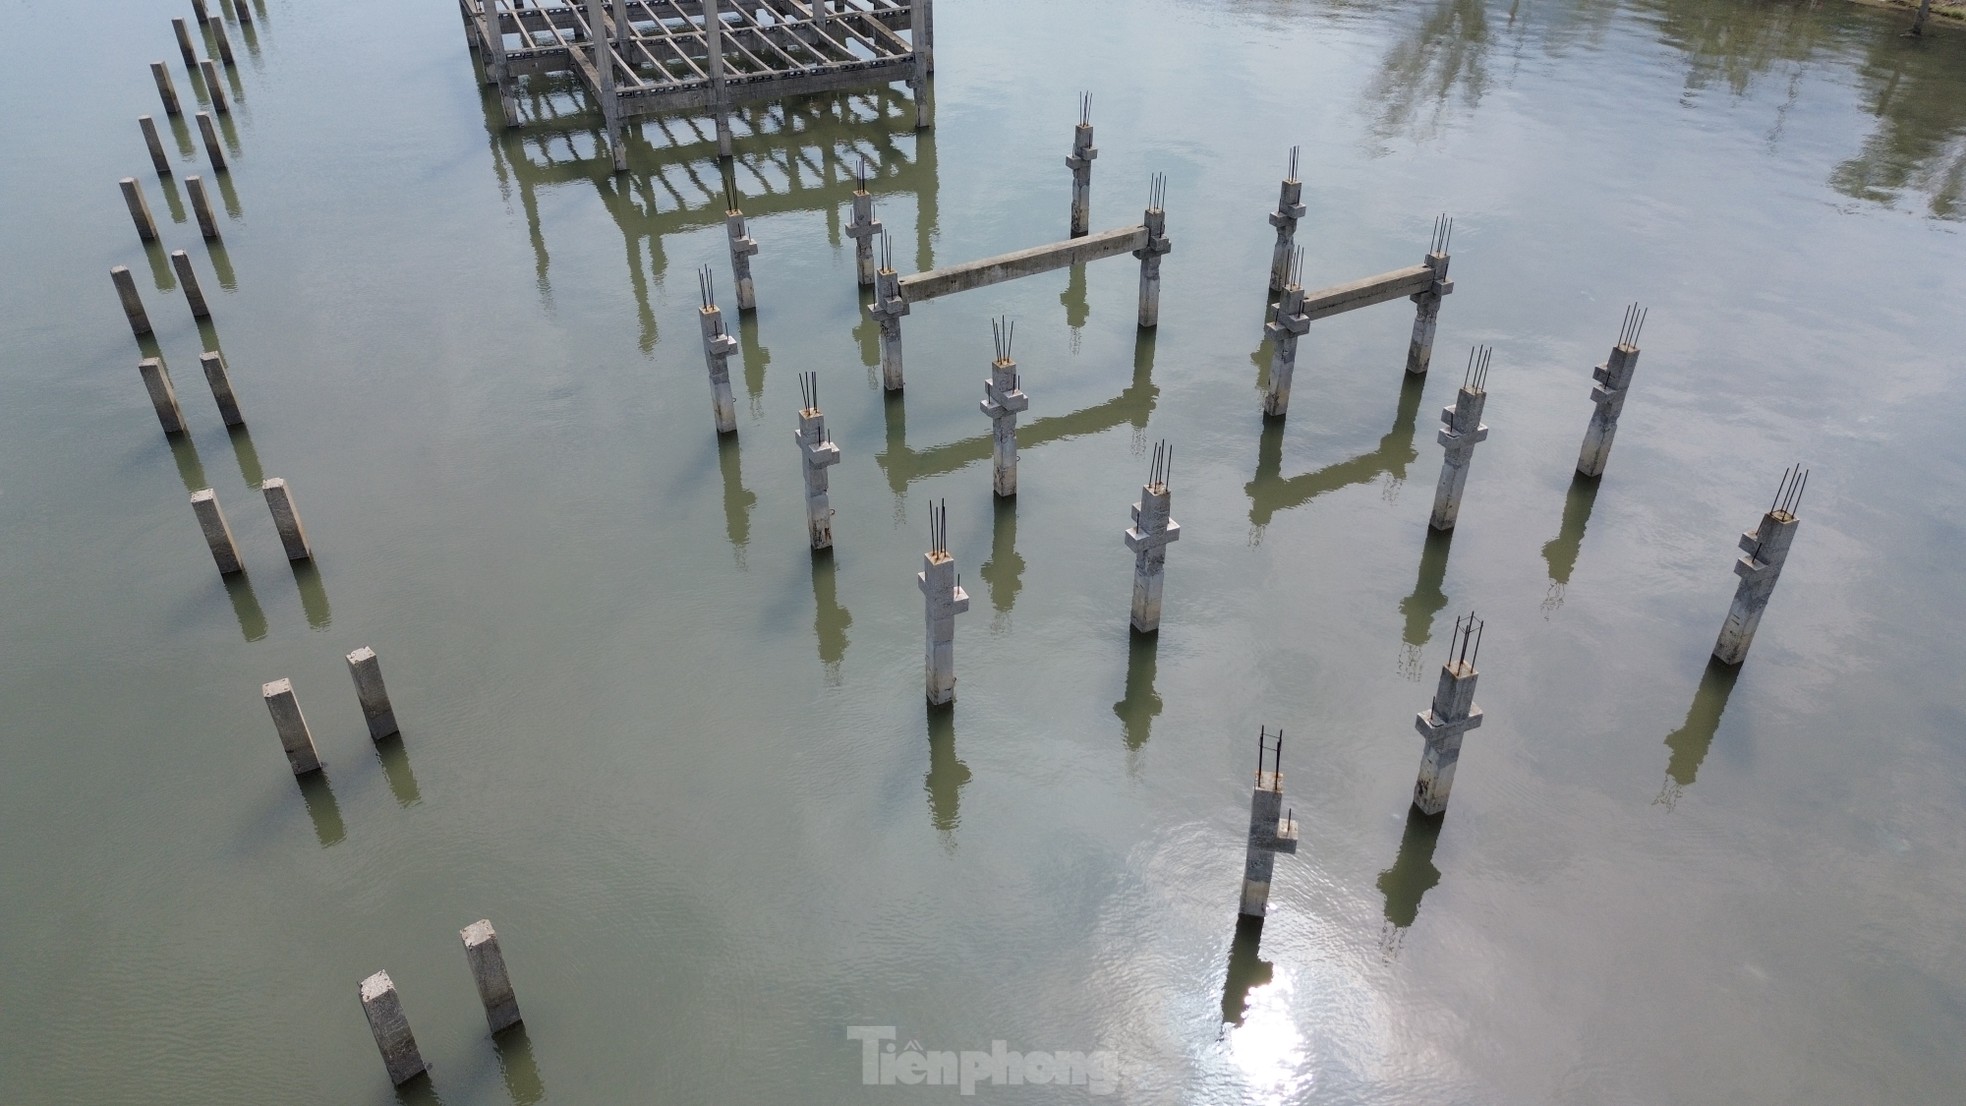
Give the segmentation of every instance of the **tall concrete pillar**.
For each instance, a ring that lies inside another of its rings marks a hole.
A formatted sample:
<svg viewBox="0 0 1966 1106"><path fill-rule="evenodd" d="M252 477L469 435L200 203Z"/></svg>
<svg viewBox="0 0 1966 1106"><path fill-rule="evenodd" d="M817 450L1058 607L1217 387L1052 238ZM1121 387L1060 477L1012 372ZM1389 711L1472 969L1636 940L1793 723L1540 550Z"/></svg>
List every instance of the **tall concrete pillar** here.
<svg viewBox="0 0 1966 1106"><path fill-rule="evenodd" d="M201 26L209 24L211 20L205 0L191 0L195 18Z"/></svg>
<svg viewBox="0 0 1966 1106"><path fill-rule="evenodd" d="M915 130L929 129L932 122L932 109L929 76L931 65L929 21L930 15L930 0L913 0L909 5L910 47L914 59L910 83L916 106Z"/></svg>
<svg viewBox="0 0 1966 1106"><path fill-rule="evenodd" d="M1010 356L1014 325L1007 318L993 321L996 355L989 377L984 380L984 399L979 402L979 408L992 422L993 450L993 486L995 496L1013 499L1017 493L1017 446L1015 434L1018 413L1028 409L1029 398L1021 389L1021 380L1017 364Z"/></svg>
<svg viewBox="0 0 1966 1106"><path fill-rule="evenodd" d="M1090 178L1092 162L1099 155L1094 143L1094 130L1089 118L1090 92L1080 94L1080 120L1075 128L1072 151L1065 161L1072 174L1072 195L1070 213L1069 238L1083 237L1089 233L1090 192Z"/></svg>
<svg viewBox="0 0 1966 1106"><path fill-rule="evenodd" d="M188 72L197 70L198 60L185 19L175 17L172 21L173 29L183 60Z"/></svg>
<svg viewBox="0 0 1966 1106"><path fill-rule="evenodd" d="M1601 476L1610 453L1619 419L1640 352L1636 344L1646 313L1633 303L1627 310L1618 340L1606 361L1593 370L1594 385L1591 395L1595 408L1580 450L1577 473L1589 477Z"/></svg>
<svg viewBox="0 0 1966 1106"><path fill-rule="evenodd" d="M174 271L183 290L192 314L197 319L209 319L211 315L209 307L200 287L189 256L184 250L171 251L170 258Z"/></svg>
<svg viewBox="0 0 1966 1106"><path fill-rule="evenodd" d="M245 424L237 404L222 355L216 351L205 351L200 358L201 366L225 425L231 428Z"/></svg>
<svg viewBox="0 0 1966 1106"><path fill-rule="evenodd" d="M1307 332L1310 319L1304 309L1305 291L1301 286L1302 250L1297 248L1287 263L1285 283L1280 292L1276 318L1264 324L1265 333L1272 343L1272 356L1267 387L1261 408L1265 417L1280 418L1286 416L1299 338Z"/></svg>
<svg viewBox="0 0 1966 1106"><path fill-rule="evenodd" d="M1149 480L1143 487L1140 501L1131 507L1134 526L1123 532L1126 546L1135 553L1136 559L1130 623L1133 629L1142 633L1157 633L1161 613L1166 545L1179 539L1181 526L1171 518L1171 450L1164 441L1155 447Z"/></svg>
<svg viewBox="0 0 1966 1106"><path fill-rule="evenodd" d="M223 22L214 20L209 27L213 34L220 61L227 67L236 67L236 58Z"/></svg>
<svg viewBox="0 0 1966 1106"><path fill-rule="evenodd" d="M880 360L884 390L897 393L904 388L901 318L910 313L910 307L902 295L899 284L899 274L892 268L892 244L890 238L883 234L881 241L881 266L876 272L874 301L865 308L880 326Z"/></svg>
<svg viewBox="0 0 1966 1106"><path fill-rule="evenodd" d="M925 554L923 571L918 574L918 585L924 596L926 631L925 654L925 682L928 703L934 707L954 702L956 680L954 670L954 617L968 610L970 597L960 585L954 559L947 549L946 506L931 509L931 549Z"/></svg>
<svg viewBox="0 0 1966 1106"><path fill-rule="evenodd" d="M522 1022L511 982L501 952L497 935L490 921L481 919L459 932L475 982L485 1010L490 1031L495 1035Z"/></svg>
<svg viewBox="0 0 1966 1106"><path fill-rule="evenodd" d="M1164 174L1155 174L1151 185L1149 205L1142 217L1146 233L1146 245L1132 253L1141 263L1138 325L1142 328L1156 328L1158 321L1161 257L1171 251L1172 245L1165 232L1165 214L1163 206L1165 197L1166 179Z"/></svg>
<svg viewBox="0 0 1966 1106"><path fill-rule="evenodd" d="M191 494L190 501L201 530L222 576L228 576L244 571L244 566L232 534L212 488L206 488Z"/></svg>
<svg viewBox="0 0 1966 1106"><path fill-rule="evenodd" d="M729 117L731 107L727 91L722 39L724 25L721 16L721 0L702 0L701 7L703 14L706 39L707 65L713 99L712 106L718 140L720 158L728 160L733 156L733 138Z"/></svg>
<svg viewBox="0 0 1966 1106"><path fill-rule="evenodd" d="M234 0L232 6L238 22L242 24L248 24L254 22L251 10L251 4L246 0Z"/></svg>
<svg viewBox="0 0 1966 1106"><path fill-rule="evenodd" d="M1444 665L1430 709L1417 715L1415 724L1426 745L1415 786L1413 805L1425 815L1438 815L1446 809L1465 732L1481 725L1484 717L1474 698L1478 673L1475 666L1483 623L1470 616L1457 622L1450 644L1450 660Z"/></svg>
<svg viewBox="0 0 1966 1106"><path fill-rule="evenodd" d="M1453 281L1448 278L1452 221L1444 215L1437 218L1430 248L1422 263L1434 273L1431 288L1409 297L1416 305L1416 317L1409 348L1406 370L1409 374L1420 375L1428 372L1441 298L1453 291Z"/></svg>
<svg viewBox="0 0 1966 1106"><path fill-rule="evenodd" d="M503 18L500 0L481 0L486 26L481 33L486 54L485 61L489 83L495 84L502 124L507 128L517 127L519 119L514 90L514 83L504 45Z"/></svg>
<svg viewBox="0 0 1966 1106"><path fill-rule="evenodd" d="M400 1086L427 1071L393 983L386 971L378 971L361 982L359 991L364 1013L376 1042L392 1084Z"/></svg>
<svg viewBox="0 0 1966 1106"><path fill-rule="evenodd" d="M728 360L737 347L737 340L726 332L721 313L714 300L713 272L708 264L699 269L701 304L699 319L707 368L713 395L713 413L718 434L727 434L736 432L735 409Z"/></svg>
<svg viewBox="0 0 1966 1106"><path fill-rule="evenodd" d="M345 656L372 741L378 741L400 732L380 670L378 657L372 647L363 646Z"/></svg>
<svg viewBox="0 0 1966 1106"><path fill-rule="evenodd" d="M221 236L215 213L201 177L197 175L190 175L185 180L186 190L202 236L208 240L218 240Z"/></svg>
<svg viewBox="0 0 1966 1106"><path fill-rule="evenodd" d="M863 157L858 170L858 187L852 194L852 215L845 232L855 243L857 284L862 287L873 286L876 282L875 240L883 235L883 225L876 217L874 200L867 188L868 166Z"/></svg>
<svg viewBox="0 0 1966 1106"><path fill-rule="evenodd" d="M140 115L138 119L140 130L144 138L147 150L152 159L154 168L160 178L172 176L172 167L153 118L148 115Z"/></svg>
<svg viewBox="0 0 1966 1106"><path fill-rule="evenodd" d="M215 172L227 170L228 162L211 114L200 111L195 114L196 123L209 160Z"/></svg>
<svg viewBox="0 0 1966 1106"><path fill-rule="evenodd" d="M161 100L167 115L176 116L181 114L180 102L166 64L161 61L151 63L150 68Z"/></svg>
<svg viewBox="0 0 1966 1106"><path fill-rule="evenodd" d="M627 166L614 68L614 51L607 34L603 16L603 0L587 0L586 7L590 33L590 61L598 77L600 106L613 169L617 173L626 171Z"/></svg>
<svg viewBox="0 0 1966 1106"><path fill-rule="evenodd" d="M284 678L263 684L263 697L293 772L298 776L321 770L322 766L315 749L308 726L298 706L291 680Z"/></svg>
<svg viewBox="0 0 1966 1106"><path fill-rule="evenodd" d="M134 336L140 339L151 334L153 330L129 269L125 266L115 266L110 270L114 286Z"/></svg>
<svg viewBox="0 0 1966 1106"><path fill-rule="evenodd" d="M1259 734L1259 761L1252 796L1247 842L1245 871L1239 914L1259 921L1266 917L1276 853L1296 853L1299 839L1294 817L1284 811L1280 765L1282 734L1269 735L1266 728Z"/></svg>
<svg viewBox="0 0 1966 1106"><path fill-rule="evenodd" d="M291 492L285 480L281 478L270 478L262 482L260 486L286 554L291 562L311 560L312 553Z"/></svg>
<svg viewBox="0 0 1966 1106"><path fill-rule="evenodd" d="M139 184L134 178L126 177L119 180L119 186L140 239L145 242L154 242L158 240L158 234L155 222Z"/></svg>
<svg viewBox="0 0 1966 1106"><path fill-rule="evenodd" d="M1283 294L1287 285L1300 282L1302 252L1295 249L1294 234L1298 222L1307 212L1301 200L1302 183L1298 178L1300 147L1293 146L1290 152L1288 173L1281 183L1277 210L1267 217L1277 233L1269 280L1269 289L1272 295Z"/></svg>
<svg viewBox="0 0 1966 1106"><path fill-rule="evenodd" d="M155 356L139 360L138 369L165 435L177 435L185 432L186 424L167 369L162 359Z"/></svg>
<svg viewBox="0 0 1966 1106"><path fill-rule="evenodd" d="M1437 432L1437 440L1444 450L1444 458L1429 525L1436 531L1450 531L1455 525L1474 448L1488 437L1488 428L1480 421L1486 398L1485 383L1491 351L1487 346L1473 350L1463 386L1458 390L1455 404L1442 410L1443 427Z"/></svg>
<svg viewBox="0 0 1966 1106"><path fill-rule="evenodd" d="M229 100L223 83L220 78L217 66L211 58L200 60L198 67L200 72L204 77L207 91L216 114L229 114Z"/></svg>
<svg viewBox="0 0 1966 1106"><path fill-rule="evenodd" d="M799 424L794 441L799 445L804 476L810 547L815 551L832 547L832 511L829 498L829 468L840 460L840 451L830 438L817 397L816 372L807 372L800 377L804 404L798 415Z"/></svg>
<svg viewBox="0 0 1966 1106"><path fill-rule="evenodd" d="M737 309L741 312L756 310L757 303L752 275L750 258L759 252L758 243L749 235L744 214L733 202L727 211L725 221L736 293Z"/></svg>
<svg viewBox="0 0 1966 1106"><path fill-rule="evenodd" d="M1714 646L1712 657L1726 665L1738 665L1744 660L1787 557L1799 523L1797 513L1808 473L1798 465L1785 472L1775 499L1755 530L1743 533L1738 544L1744 555L1737 559L1733 569L1740 580L1726 620Z"/></svg>

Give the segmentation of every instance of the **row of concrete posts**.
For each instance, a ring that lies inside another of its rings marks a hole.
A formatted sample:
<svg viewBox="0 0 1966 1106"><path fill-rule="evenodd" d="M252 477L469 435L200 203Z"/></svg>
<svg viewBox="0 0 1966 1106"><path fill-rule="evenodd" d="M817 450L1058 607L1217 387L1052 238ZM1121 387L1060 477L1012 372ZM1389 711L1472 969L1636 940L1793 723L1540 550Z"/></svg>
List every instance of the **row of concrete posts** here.
<svg viewBox="0 0 1966 1106"><path fill-rule="evenodd" d="M393 980L386 971L378 971L360 982L359 993L362 1008L391 1082L400 1087L430 1070L418 1047ZM496 932L490 921L483 918L460 931L460 937L491 1033L495 1036L521 1024L522 1020Z"/></svg>

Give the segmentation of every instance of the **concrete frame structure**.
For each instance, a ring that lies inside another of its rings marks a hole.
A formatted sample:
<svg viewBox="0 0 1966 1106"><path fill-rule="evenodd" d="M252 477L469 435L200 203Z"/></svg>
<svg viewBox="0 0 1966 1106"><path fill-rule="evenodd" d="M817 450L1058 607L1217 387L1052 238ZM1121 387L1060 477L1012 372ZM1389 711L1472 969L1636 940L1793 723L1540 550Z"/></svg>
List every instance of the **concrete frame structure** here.
<svg viewBox="0 0 1966 1106"><path fill-rule="evenodd" d="M840 449L830 438L823 413L818 405L816 372L808 372L801 375L803 405L798 415L799 425L794 437L800 449L804 479L810 549L816 551L831 548L833 544L828 469L840 461Z"/></svg>
<svg viewBox="0 0 1966 1106"><path fill-rule="evenodd" d="M400 1086L426 1072L427 1066L421 1056L393 983L386 971L378 971L360 982L359 994L363 1009L392 1084Z"/></svg>
<svg viewBox="0 0 1966 1106"><path fill-rule="evenodd" d="M494 927L488 919L481 919L460 931L460 936L479 995L484 1006L490 1032L495 1035L521 1023L522 1019Z"/></svg>
<svg viewBox="0 0 1966 1106"><path fill-rule="evenodd" d="M1282 734L1269 735L1265 727L1259 734L1259 761L1252 794L1245 867L1239 914L1259 922L1266 917L1276 853L1296 853L1299 844L1298 831L1292 812L1285 812L1282 793L1283 779L1280 769Z"/></svg>
<svg viewBox="0 0 1966 1106"><path fill-rule="evenodd" d="M1640 352L1636 344L1647 313L1634 303L1627 308L1617 341L1606 360L1592 370L1594 383L1591 394L1595 408L1581 446L1576 470L1579 475L1594 478L1601 476L1609 457L1618 423Z"/></svg>
<svg viewBox="0 0 1966 1106"><path fill-rule="evenodd" d="M615 172L626 170L624 130L630 120L659 113L707 111L715 121L721 158L734 154L729 115L740 104L907 81L916 101L916 129L927 128L931 113L928 78L933 68L932 0L749 0L728 5L718 0L458 0L469 40L478 49L485 85L495 85L507 127L520 125L514 89L519 76L572 71L600 113Z"/></svg>
<svg viewBox="0 0 1966 1106"><path fill-rule="evenodd" d="M1022 390L1017 364L1010 356L1015 325L1006 318L992 321L996 356L992 363L991 375L984 380L984 399L979 402L979 408L992 422L993 458L993 491L998 498L1014 498L1017 493L1017 450L1016 431L1017 415L1029 408L1029 398Z"/></svg>
<svg viewBox="0 0 1966 1106"><path fill-rule="evenodd" d="M1447 807L1465 732L1481 726L1484 714L1474 700L1478 672L1475 667L1482 629L1486 626L1472 615L1458 620L1450 642L1450 660L1443 665L1437 689L1429 709L1416 715L1415 725L1426 744L1414 789L1413 806L1425 815L1440 815Z"/></svg>
<svg viewBox="0 0 1966 1106"><path fill-rule="evenodd" d="M1089 232L1091 163L1099 155L1094 143L1094 132L1090 120L1090 92L1080 94L1080 118L1075 128L1072 150L1064 162L1073 174L1068 236L1074 239L1086 236Z"/></svg>
<svg viewBox="0 0 1966 1106"><path fill-rule="evenodd" d="M1294 235L1298 221L1306 215L1306 206L1301 202L1302 182L1298 179L1300 148L1294 145L1290 151L1288 171L1281 183L1277 210L1268 216L1268 221L1277 231L1270 272L1269 288L1271 295L1281 295L1293 280L1293 257L1296 261L1294 268L1297 279L1301 279L1301 252L1295 248Z"/></svg>
<svg viewBox="0 0 1966 1106"><path fill-rule="evenodd" d="M1127 548L1135 553L1135 568L1130 619L1132 630L1145 634L1157 633L1161 615L1166 546L1180 538L1180 525L1171 518L1171 448L1163 441L1155 446L1149 479L1142 489L1141 499L1130 507L1134 526L1124 531L1124 541Z"/></svg>
<svg viewBox="0 0 1966 1106"><path fill-rule="evenodd" d="M1445 452L1429 524L1436 531L1452 530L1456 522L1474 447L1488 437L1488 428L1480 421L1486 398L1485 384L1492 350L1488 347L1478 347L1471 352L1469 365L1453 406L1443 408L1441 415L1444 426L1437 431L1437 440Z"/></svg>
<svg viewBox="0 0 1966 1106"><path fill-rule="evenodd" d="M1734 571L1740 580L1728 614L1711 655L1723 664L1735 667L1744 661L1768 601L1779 578L1799 524L1797 513L1808 474L1799 464L1786 471L1773 502L1755 530L1742 533L1738 544L1744 555L1735 560Z"/></svg>
<svg viewBox="0 0 1966 1106"><path fill-rule="evenodd" d="M970 596L960 585L954 559L947 549L946 505L939 505L931 510L931 547L924 557L924 570L917 574L918 586L924 595L926 632L924 664L927 702L931 706L942 706L954 702L956 677L954 671L954 617L969 610Z"/></svg>

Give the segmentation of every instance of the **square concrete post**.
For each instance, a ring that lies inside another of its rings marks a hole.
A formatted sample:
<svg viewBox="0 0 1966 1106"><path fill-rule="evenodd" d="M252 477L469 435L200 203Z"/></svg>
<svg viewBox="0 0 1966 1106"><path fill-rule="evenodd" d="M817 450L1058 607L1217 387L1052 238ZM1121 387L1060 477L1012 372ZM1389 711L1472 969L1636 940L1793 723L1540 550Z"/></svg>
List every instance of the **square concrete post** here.
<svg viewBox="0 0 1966 1106"><path fill-rule="evenodd" d="M1605 361L1593 370L1594 385L1591 394L1595 407L1580 450L1577 473L1592 478L1601 476L1610 453L1618 422L1638 360L1639 350L1635 345L1645 313L1635 304L1628 308L1618 341Z"/></svg>
<svg viewBox="0 0 1966 1106"><path fill-rule="evenodd" d="M1064 161L1072 173L1072 189L1069 228L1069 238L1083 237L1089 233L1090 193L1090 174L1093 160L1099 155L1094 142L1094 129L1089 120L1089 94L1081 94L1081 118L1075 128L1072 151Z"/></svg>
<svg viewBox="0 0 1966 1106"><path fill-rule="evenodd" d="M236 67L236 59L223 22L215 19L210 25L218 52L220 61L227 67Z"/></svg>
<svg viewBox="0 0 1966 1106"><path fill-rule="evenodd" d="M124 266L114 266L110 271L120 302L135 337L141 338L150 335L153 330L129 269Z"/></svg>
<svg viewBox="0 0 1966 1106"><path fill-rule="evenodd" d="M910 46L913 64L909 81L916 104L916 131L931 127L933 113L930 101L931 94L929 85L930 61L929 38L929 0L911 0L909 7Z"/></svg>
<svg viewBox="0 0 1966 1106"><path fill-rule="evenodd" d="M214 110L217 114L229 114L229 101L216 64L210 59L202 59L199 63L198 69L204 76L208 94L212 102Z"/></svg>
<svg viewBox="0 0 1966 1106"><path fill-rule="evenodd" d="M225 425L231 427L244 425L244 420L239 410L222 354L216 351L206 351L200 355L201 366Z"/></svg>
<svg viewBox="0 0 1966 1106"><path fill-rule="evenodd" d="M1296 853L1299 841L1296 822L1284 809L1280 765L1281 733L1268 736L1266 730L1259 738L1259 765L1252 794L1247 840L1245 870L1239 914L1259 921L1266 917L1276 853Z"/></svg>
<svg viewBox="0 0 1966 1106"><path fill-rule="evenodd" d="M169 177L172 173L172 168L153 118L148 115L140 115L138 119L140 130L143 135L147 149L152 159L154 168L159 177Z"/></svg>
<svg viewBox="0 0 1966 1106"><path fill-rule="evenodd" d="M1130 623L1133 629L1142 633L1157 633L1162 609L1162 589L1167 545L1179 539L1181 526L1171 518L1171 490L1168 483L1171 455L1164 442L1156 447L1153 466L1148 483L1143 486L1141 500L1131 507L1134 525L1123 532L1125 545L1136 556Z"/></svg>
<svg viewBox="0 0 1966 1106"><path fill-rule="evenodd" d="M745 219L741 210L734 208L727 210L725 221L739 312L755 311L757 303L751 269L750 257L760 251L754 238L749 235Z"/></svg>
<svg viewBox="0 0 1966 1106"><path fill-rule="evenodd" d="M263 684L263 697L295 776L318 771L322 768L307 724L298 706L291 680L284 678Z"/></svg>
<svg viewBox="0 0 1966 1106"><path fill-rule="evenodd" d="M297 511L292 494L285 479L271 478L262 482L260 486L287 556L291 563L311 559L312 553Z"/></svg>
<svg viewBox="0 0 1966 1106"><path fill-rule="evenodd" d="M232 6L234 10L237 21L242 24L247 24L253 22L249 0L233 0Z"/></svg>
<svg viewBox="0 0 1966 1106"><path fill-rule="evenodd" d="M1160 285L1160 259L1173 248L1165 232L1165 214L1162 205L1166 179L1157 173L1153 189L1154 196L1143 216L1143 225L1146 232L1146 244L1132 253L1141 263L1138 325L1142 328L1157 328Z"/></svg>
<svg viewBox="0 0 1966 1106"><path fill-rule="evenodd" d="M480 31L488 82L496 87L495 98L499 105L502 125L509 128L518 126L518 114L511 75L504 45L503 14L498 0L480 0L484 23Z"/></svg>
<svg viewBox="0 0 1966 1106"><path fill-rule="evenodd" d="M1458 391L1455 405L1441 409L1443 426L1437 432L1437 441L1445 451L1429 526L1436 531L1450 531L1455 525L1474 448L1488 437L1488 429L1480 420L1486 401L1485 380L1489 351L1484 346L1476 353L1468 380Z"/></svg>
<svg viewBox="0 0 1966 1106"><path fill-rule="evenodd" d="M191 494L190 501L202 532L221 575L230 575L244 571L244 567L231 531L218 502L213 489L207 488Z"/></svg>
<svg viewBox="0 0 1966 1106"><path fill-rule="evenodd" d="M211 20L207 7L206 0L191 0L195 18L201 26L209 24Z"/></svg>
<svg viewBox="0 0 1966 1106"><path fill-rule="evenodd" d="M833 543L829 491L829 468L839 462L840 450L830 438L816 395L816 373L806 373L802 379L806 403L799 413L795 441L800 449L805 486L810 548L816 550L831 548Z"/></svg>
<svg viewBox="0 0 1966 1106"><path fill-rule="evenodd" d="M394 985L386 971L378 971L361 982L359 991L363 1009L392 1084L399 1086L410 1081L427 1070L409 1025Z"/></svg>
<svg viewBox="0 0 1966 1106"><path fill-rule="evenodd" d="M1021 379L1016 362L1007 356L1001 356L992 363L991 375L984 380L984 399L979 402L979 409L992 420L994 494L1000 498L1014 498L1017 493L1017 446L1015 434L1018 414L1028 409L1029 401L1027 394L1021 390ZM1002 347L1007 354L1006 338Z"/></svg>
<svg viewBox="0 0 1966 1106"><path fill-rule="evenodd" d="M875 207L873 198L866 188L864 166L859 187L852 194L851 218L845 233L855 241L856 273L858 285L863 287L875 285L877 267L875 262L874 241L883 234L883 225L875 216Z"/></svg>
<svg viewBox="0 0 1966 1106"><path fill-rule="evenodd" d="M171 251L170 259L179 282L183 289L192 314L196 319L209 319L211 315L208 304L201 290L189 256L184 250Z"/></svg>
<svg viewBox="0 0 1966 1106"><path fill-rule="evenodd" d="M880 327L880 359L884 391L900 392L904 387L901 318L910 313L910 307L901 293L898 273L887 263L876 272L875 299L866 309ZM888 241L883 238L883 254L889 251Z"/></svg>
<svg viewBox="0 0 1966 1106"><path fill-rule="evenodd" d="M159 236L155 222L139 184L135 178L126 177L119 180L119 186L140 239L145 242L156 242Z"/></svg>
<svg viewBox="0 0 1966 1106"><path fill-rule="evenodd" d="M1292 281L1281 290L1276 319L1264 324L1265 335L1272 341L1272 357L1267 388L1262 401L1262 413L1267 417L1280 418L1287 414L1299 338L1307 332L1310 319L1304 309L1305 291L1298 282Z"/></svg>
<svg viewBox="0 0 1966 1106"><path fill-rule="evenodd" d="M210 114L202 111L195 114L196 123L209 160L215 172L227 170L229 166L220 138Z"/></svg>
<svg viewBox="0 0 1966 1106"><path fill-rule="evenodd" d="M703 14L706 39L706 59L712 95L712 107L718 140L720 159L730 159L733 155L733 137L729 119L730 104L727 92L722 38L724 26L721 16L721 0L702 0L701 7Z"/></svg>
<svg viewBox="0 0 1966 1106"><path fill-rule="evenodd" d="M1413 805L1425 815L1437 815L1446 810L1465 732L1483 724L1483 711L1473 702L1478 675L1467 647L1471 636L1478 653L1478 625L1472 617L1458 624L1449 648L1459 648L1459 655L1443 665L1437 689L1429 710L1416 715L1416 727L1426 744L1415 785Z"/></svg>
<svg viewBox="0 0 1966 1106"><path fill-rule="evenodd" d="M1443 247L1430 251L1423 259L1423 264L1433 271L1434 281L1428 290L1416 294L1409 298L1416 304L1416 318L1410 342L1406 370L1409 374L1424 375L1429 369L1441 298L1453 291L1453 282L1447 277L1450 257Z"/></svg>
<svg viewBox="0 0 1966 1106"><path fill-rule="evenodd" d="M191 37L185 20L181 18L173 18L172 23L175 36L188 72L197 69L198 58L193 46Z"/></svg>
<svg viewBox="0 0 1966 1106"><path fill-rule="evenodd" d="M713 302L700 308L699 319L707 368L713 395L713 412L717 434L734 433L737 429L728 358L737 348L737 341L726 333L720 310Z"/></svg>
<svg viewBox="0 0 1966 1106"><path fill-rule="evenodd" d="M138 369L165 435L176 435L185 432L186 426L167 368L161 358L152 357L139 360Z"/></svg>
<svg viewBox="0 0 1966 1106"><path fill-rule="evenodd" d="M955 699L954 649L954 617L969 610L969 596L959 583L955 562L946 547L946 507L931 509L932 548L924 555L924 570L916 576L925 601L925 650L924 659L926 695L930 706L946 705Z"/></svg>
<svg viewBox="0 0 1966 1106"><path fill-rule="evenodd" d="M495 1034L520 1023L522 1019L511 982L502 956L497 935L489 920L479 920L459 932L475 983L484 1006L490 1031Z"/></svg>
<svg viewBox="0 0 1966 1106"><path fill-rule="evenodd" d="M1277 210L1268 216L1268 221L1277 230L1269 281L1269 288L1272 294L1282 293L1289 284L1295 248L1294 235L1298 222L1306 213L1305 205L1301 201L1302 182L1297 179L1298 148L1292 147L1290 173L1282 180Z"/></svg>
<svg viewBox="0 0 1966 1106"><path fill-rule="evenodd" d="M1734 572L1740 579L1728 614L1713 650L1713 657L1726 665L1739 665L1745 659L1763 613L1779 578L1800 520L1791 510L1799 504L1790 502L1779 505L1765 514L1756 530L1743 533L1738 543L1744 554L1735 561Z"/></svg>
<svg viewBox="0 0 1966 1106"><path fill-rule="evenodd" d="M345 656L372 741L378 741L400 732L380 670L378 657L372 647L364 646Z"/></svg>
<svg viewBox="0 0 1966 1106"><path fill-rule="evenodd" d="M180 103L167 67L163 61L151 62L151 72L166 113L171 116L181 115Z"/></svg>
<svg viewBox="0 0 1966 1106"><path fill-rule="evenodd" d="M602 0L587 0L586 8L590 33L590 60L598 77L600 105L614 172L623 172L627 169L626 154L621 125L619 98L616 89L613 48L609 41L604 21Z"/></svg>
<svg viewBox="0 0 1966 1106"><path fill-rule="evenodd" d="M196 174L186 177L185 184L192 208L203 237L208 240L216 240L221 237L215 214L202 178Z"/></svg>

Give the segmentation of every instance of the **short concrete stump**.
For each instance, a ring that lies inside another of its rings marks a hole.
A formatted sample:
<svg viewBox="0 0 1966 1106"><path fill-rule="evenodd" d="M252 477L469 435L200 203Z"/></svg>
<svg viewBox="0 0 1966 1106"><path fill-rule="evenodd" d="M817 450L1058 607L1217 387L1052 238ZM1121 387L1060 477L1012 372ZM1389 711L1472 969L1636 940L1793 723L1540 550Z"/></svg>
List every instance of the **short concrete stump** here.
<svg viewBox="0 0 1966 1106"><path fill-rule="evenodd" d="M498 942L498 937L490 921L481 919L459 932L477 988L484 1006L489 1027L494 1034L519 1024L522 1020Z"/></svg>
<svg viewBox="0 0 1966 1106"><path fill-rule="evenodd" d="M399 1086L427 1071L427 1065L422 1058L391 979L386 971L379 971L360 982L360 997L364 1012L392 1083Z"/></svg>

